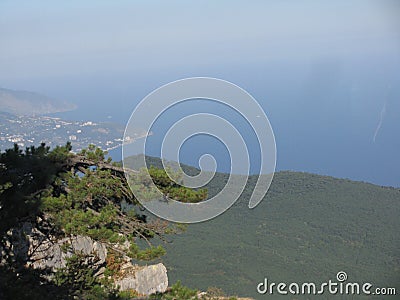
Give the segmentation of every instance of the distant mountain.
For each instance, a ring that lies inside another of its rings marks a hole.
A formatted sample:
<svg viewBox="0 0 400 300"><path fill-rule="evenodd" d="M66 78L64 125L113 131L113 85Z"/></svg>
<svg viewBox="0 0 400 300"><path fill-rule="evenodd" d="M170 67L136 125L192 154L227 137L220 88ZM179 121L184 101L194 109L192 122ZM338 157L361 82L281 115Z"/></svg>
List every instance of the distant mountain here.
<svg viewBox="0 0 400 300"><path fill-rule="evenodd" d="M34 92L24 91L20 91L2 88L0 88L0 111L9 113L17 115L40 115L52 113L68 111L76 109L77 105L62 101L56 100L40 94Z"/></svg>
<svg viewBox="0 0 400 300"><path fill-rule="evenodd" d="M268 193L263 201L254 210L247 209L248 201L257 178L252 175L241 197L228 211L213 220L196 224L190 224L184 234L171 237L171 242L166 245L167 254L164 260L171 282L180 279L186 286L204 289L210 286L220 287L229 294L245 295L259 299L284 298L280 295L258 295L256 286L267 277L270 282L314 282L318 284L336 279L336 274L340 271L347 272L349 282L370 282L376 287L394 287L400 291L400 189L312 174L286 171L276 173ZM228 174L217 173L208 185L210 194L215 195L225 184ZM160 160L148 157L148 164L160 167ZM199 170L183 165L184 171L195 175ZM311 299L306 296L292 295L289 299ZM333 295L325 294L318 298L331 299Z"/></svg>

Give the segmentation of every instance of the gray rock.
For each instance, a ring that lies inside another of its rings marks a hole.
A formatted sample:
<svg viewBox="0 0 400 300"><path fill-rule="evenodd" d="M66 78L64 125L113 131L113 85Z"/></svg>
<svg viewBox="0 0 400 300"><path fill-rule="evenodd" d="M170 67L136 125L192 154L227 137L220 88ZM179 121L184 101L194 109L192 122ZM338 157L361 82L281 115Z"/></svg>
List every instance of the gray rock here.
<svg viewBox="0 0 400 300"><path fill-rule="evenodd" d="M130 290L134 290L143 295L149 295L158 292L162 293L165 292L168 286L168 281L167 270L165 266L161 263L157 264L143 267L136 267L129 271L127 271L123 278L114 281L117 287L118 286L121 291Z"/></svg>
<svg viewBox="0 0 400 300"><path fill-rule="evenodd" d="M74 253L80 253L89 256L95 256L97 259L96 265L100 265L105 263L107 255L107 247L102 243L97 242L86 236L77 236L75 237L65 238L54 242L47 240L43 241L31 254L31 259L33 268L38 268L42 269L47 268L55 269L65 267L66 265L66 258L71 256ZM67 244L68 246L67 251L62 251L62 247Z"/></svg>
<svg viewBox="0 0 400 300"><path fill-rule="evenodd" d="M95 264L98 271L95 276L103 276L104 268L106 264L107 252L107 248L105 244L94 240L87 236L76 236L59 239L50 235L46 235L35 228L29 223L25 223L19 228L9 232L10 238L10 246L15 256L26 261L26 265L36 269L49 269L53 271L66 266L67 258L71 256L75 253L80 253L90 257L96 257ZM168 284L167 268L161 263L147 266L132 265L130 257L126 256L123 259L124 263L119 274L114 280L115 284L121 291L130 290L134 290L140 294L145 295L149 295L158 292L162 293L166 291ZM129 248L129 243L123 246ZM4 252L4 249L0 249L0 253Z"/></svg>

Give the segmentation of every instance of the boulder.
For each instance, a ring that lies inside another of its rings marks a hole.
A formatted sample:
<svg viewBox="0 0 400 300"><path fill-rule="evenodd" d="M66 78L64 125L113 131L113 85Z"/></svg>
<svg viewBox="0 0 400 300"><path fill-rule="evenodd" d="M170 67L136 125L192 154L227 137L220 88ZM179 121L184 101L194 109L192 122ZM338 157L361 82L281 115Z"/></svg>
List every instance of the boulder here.
<svg viewBox="0 0 400 300"><path fill-rule="evenodd" d="M166 291L168 286L168 282L167 269L161 262L157 264L143 267L136 266L129 270L125 270L123 277L115 280L116 287L117 285L121 291L130 290L134 290L140 294L145 295L149 295L158 292L162 293Z"/></svg>

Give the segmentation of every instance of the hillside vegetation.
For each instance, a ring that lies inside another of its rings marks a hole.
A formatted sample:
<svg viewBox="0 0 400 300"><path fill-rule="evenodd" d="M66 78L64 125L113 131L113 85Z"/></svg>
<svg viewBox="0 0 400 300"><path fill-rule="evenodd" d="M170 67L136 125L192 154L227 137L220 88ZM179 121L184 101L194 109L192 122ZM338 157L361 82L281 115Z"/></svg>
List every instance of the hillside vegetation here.
<svg viewBox="0 0 400 300"><path fill-rule="evenodd" d="M257 284L263 281L265 277L274 282L325 282L330 279L334 280L338 271L345 271L350 282L370 282L375 286L400 288L400 190L396 188L383 187L365 183L299 172L277 172L267 196L255 209L248 209L248 200L256 179L252 177L242 196L234 206L222 215L210 221L189 225L185 234L181 236L174 236L172 242L166 248L168 254L164 260L169 270L170 279L174 281L179 278L185 285L202 289L212 286L222 287L228 294L251 296L257 299L270 299L271 295L260 296L256 290ZM218 174L207 186L210 195L216 194L226 180L228 174ZM195 174L198 170L184 165L185 172ZM149 158L149 163L159 166L159 161ZM332 295L322 295L329 299ZM279 299L284 296L273 295Z"/></svg>
<svg viewBox="0 0 400 300"><path fill-rule="evenodd" d="M318 284L335 279L338 271L345 271L350 282L370 282L376 287L394 287L400 291L400 237L398 233L400 226L400 192L399 188L381 187L370 184L299 172L277 172L266 198L254 209L248 209L248 201L257 177L251 177L240 199L225 213L210 221L188 225L184 235L169 235L181 231L184 227L166 223L145 212L128 187L121 165L106 158L106 153L92 145L77 154L71 153L71 144L51 150L45 144L20 150L17 145L0 154L0 299L134 299L134 290L120 291L115 287L115 280L123 275L123 263L154 261L162 260L167 267L171 289L164 294L154 295L155 299L191 299L197 295L197 289L215 292L221 287L227 295L249 296L258 299L271 298L271 295L257 295L256 286L267 277L270 282L314 282ZM178 201L197 202L217 194L227 180L228 174L217 173L204 189L189 190L169 180L158 159L147 157L151 176L159 188ZM61 249L67 255L65 267L35 269L37 246L18 229L28 224L43 238L38 246L62 242ZM88 256L82 252L71 252L72 237L84 236L107 248L106 258ZM194 175L200 171L188 166L181 166L186 173ZM143 170L131 170L133 180L140 179ZM322 295L322 299L330 299L333 295ZM23 246L25 242L31 243L28 250ZM292 299L303 299L298 295ZM17 236L23 240L17 243Z"/></svg>

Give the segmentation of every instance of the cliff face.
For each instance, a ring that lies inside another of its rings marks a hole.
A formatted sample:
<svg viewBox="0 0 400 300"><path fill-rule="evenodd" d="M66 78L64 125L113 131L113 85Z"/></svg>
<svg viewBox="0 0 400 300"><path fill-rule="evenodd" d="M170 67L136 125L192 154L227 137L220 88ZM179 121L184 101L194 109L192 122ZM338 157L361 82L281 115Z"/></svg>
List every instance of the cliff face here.
<svg viewBox="0 0 400 300"><path fill-rule="evenodd" d="M35 269L50 270L50 275L47 277L52 277L57 270L66 267L68 258L75 254L79 254L84 255L95 271L95 276L102 278L106 277L114 282L114 286L121 291L135 291L139 294L144 295L149 295L157 292L162 293L166 291L168 286L167 268L161 263L145 266L139 266L132 263L130 258L126 256L121 263L121 267L117 273L110 276L104 273L109 252L106 244L95 241L89 237L85 236L74 236L58 239L50 234L42 232L32 226L30 222L24 222L21 227L8 232L10 243L8 246L16 259L24 261L26 266ZM1 263L5 263L6 257L4 249L1 249Z"/></svg>

